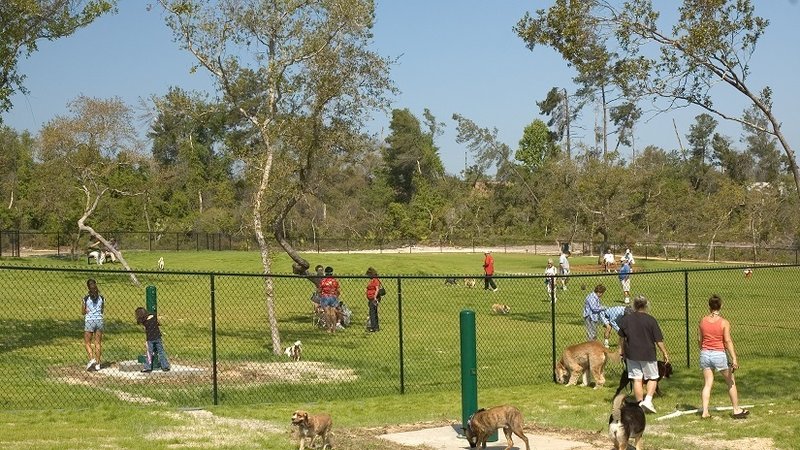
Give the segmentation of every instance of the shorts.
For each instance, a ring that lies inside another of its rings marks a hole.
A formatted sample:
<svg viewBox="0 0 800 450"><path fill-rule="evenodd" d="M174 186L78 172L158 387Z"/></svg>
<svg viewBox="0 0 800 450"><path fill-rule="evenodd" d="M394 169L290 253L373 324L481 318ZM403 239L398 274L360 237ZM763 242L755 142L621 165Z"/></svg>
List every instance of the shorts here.
<svg viewBox="0 0 800 450"><path fill-rule="evenodd" d="M568 268L562 268L559 271L561 276L562 275L569 275L570 273L570 269Z"/></svg>
<svg viewBox="0 0 800 450"><path fill-rule="evenodd" d="M639 361L631 360L626 358L626 362L628 373L628 377L631 379L642 379L655 380L659 378L658 367L656 361Z"/></svg>
<svg viewBox="0 0 800 450"><path fill-rule="evenodd" d="M625 292L630 292L630 279L626 280L621 280L622 290Z"/></svg>
<svg viewBox="0 0 800 450"><path fill-rule="evenodd" d="M717 372L729 369L727 355L725 351L717 350L701 350L699 359L699 363L701 370L710 369L715 369Z"/></svg>
<svg viewBox="0 0 800 450"><path fill-rule="evenodd" d="M84 330L86 332L91 332L104 331L104 323L103 319L91 319L85 321L85 325Z"/></svg>
<svg viewBox="0 0 800 450"><path fill-rule="evenodd" d="M324 296L320 298L320 306L325 307L337 307L339 304L337 297L331 296Z"/></svg>

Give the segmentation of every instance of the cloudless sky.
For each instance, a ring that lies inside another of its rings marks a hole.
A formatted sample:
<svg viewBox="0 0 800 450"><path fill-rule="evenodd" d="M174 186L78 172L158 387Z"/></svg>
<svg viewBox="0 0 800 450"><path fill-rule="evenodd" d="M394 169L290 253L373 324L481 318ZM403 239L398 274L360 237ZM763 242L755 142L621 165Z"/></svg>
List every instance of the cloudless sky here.
<svg viewBox="0 0 800 450"><path fill-rule="evenodd" d="M455 124L451 117L456 112L484 127L497 128L502 141L516 149L524 127L539 116L535 102L544 98L550 87L559 86L575 92L571 80L575 74L554 51L540 46L531 52L511 29L527 11L548 7L553 1L515 0L376 0L376 21L374 31L374 48L384 56L400 58L391 75L401 93L394 99L392 108L409 108L420 120L426 107L447 127L436 142L448 173L457 174L473 160L455 140ZM195 60L174 42L159 5L148 11L146 2L122 0L117 14L103 17L69 37L39 44L39 51L21 62L18 70L28 76L24 83L31 93L13 96L14 109L2 115L6 125L36 133L46 121L67 113L67 103L81 94L100 98L117 97L137 108L152 95L164 95L171 85L188 90L214 90L210 77L201 69L193 75L188 71ZM773 88L774 109L790 142L800 152L800 87L797 82L800 71L800 4L790 0L754 0L757 13L771 22L752 59L749 85L757 91L767 84ZM676 121L684 146L687 130L701 110L694 107L656 116L646 115L636 129L636 149L652 144L668 149L679 148L672 121ZM715 103L736 115L748 106L742 96L727 88L715 90ZM587 106L573 135L593 145L592 129L597 111ZM388 114L376 113L370 130L384 138L388 132ZM675 17L678 1L654 0L666 19ZM741 126L722 122L717 130L739 142ZM146 130L145 114L138 125ZM623 156L629 155L631 149L623 149Z"/></svg>

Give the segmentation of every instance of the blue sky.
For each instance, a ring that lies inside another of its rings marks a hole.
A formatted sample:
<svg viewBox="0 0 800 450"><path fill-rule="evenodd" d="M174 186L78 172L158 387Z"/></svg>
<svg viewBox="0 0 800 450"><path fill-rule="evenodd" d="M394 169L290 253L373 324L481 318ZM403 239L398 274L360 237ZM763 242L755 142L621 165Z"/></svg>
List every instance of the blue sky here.
<svg viewBox="0 0 800 450"><path fill-rule="evenodd" d="M401 92L394 100L392 108L408 108L419 118L426 107L447 127L437 143L447 171L457 175L465 166L465 148L455 142L455 124L450 117L457 112L484 127L498 128L501 139L515 149L525 126L539 116L535 102L542 99L552 86L562 86L574 92L571 81L574 74L555 52L542 47L530 52L511 29L526 12L548 6L552 1L493 0L377 0L374 48L385 56L400 58L391 75ZM211 80L204 72L188 73L194 60L173 42L171 31L165 26L160 6L147 11L146 2L122 0L118 14L101 18L72 36L51 42L41 42L39 51L21 62L19 69L25 75L29 96L13 96L14 108L2 116L6 124L19 130L38 131L42 124L65 112L67 102L82 94L102 98L117 96L136 108L152 95L163 95L171 85L190 90L212 90ZM767 84L773 88L775 113L783 122L783 130L796 150L800 150L800 86L796 80L800 69L800 5L794 0L755 0L757 13L772 21L752 60L751 86L758 89ZM693 107L651 118L637 126L637 148L652 144L669 149L678 148L672 121L676 121L683 142L694 117L702 111ZM718 91L715 101L729 112L740 113L747 105L741 96L727 89ZM595 112L589 107L583 111L583 129L572 132L590 141ZM372 122L371 131L384 136L388 130L388 119L379 113ZM721 124L718 130L738 141L742 129L734 124ZM672 9L663 13L672 18L678 1L655 0L656 7ZM472 163L472 155L466 155L468 164ZM139 126L147 126L143 118Z"/></svg>

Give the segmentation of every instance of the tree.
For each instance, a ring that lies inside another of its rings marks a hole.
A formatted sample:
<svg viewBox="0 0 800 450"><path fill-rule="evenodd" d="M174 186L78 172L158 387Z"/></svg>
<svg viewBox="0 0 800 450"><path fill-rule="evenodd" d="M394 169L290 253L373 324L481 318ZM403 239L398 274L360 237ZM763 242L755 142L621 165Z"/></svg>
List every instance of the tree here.
<svg viewBox="0 0 800 450"><path fill-rule="evenodd" d="M651 0L632 0L624 1L596 0L576 1L558 0L550 9L537 11L535 19L528 14L519 22L520 35L528 42L546 43L554 48L581 73L592 73L582 65L581 48L588 54L597 41L594 34L587 34L587 23L608 39L604 44L606 53L616 52L624 69L617 72L619 83L627 97L637 98L643 96L666 100L662 111L693 105L719 117L746 125L773 136L780 143L795 182L796 194L800 199L800 175L794 150L781 130L781 123L772 110L771 91L768 87L757 89L749 85L750 62L760 38L766 31L769 21L756 15L752 0L720 0L706 1L684 0L678 8L678 21L667 31L663 30L659 12L654 9ZM766 126L757 124L717 106L713 101L717 91L724 96L726 88L741 95L765 116ZM563 26L559 28L560 36L549 41L526 39L526 33L535 33L539 24L545 23L550 18L558 19Z"/></svg>
<svg viewBox="0 0 800 450"><path fill-rule="evenodd" d="M245 163L247 176L256 181L252 204L252 226L259 246L264 274L265 301L270 329L273 353L278 355L282 352L276 314L270 250L264 235L263 217L273 217L272 230L276 240L295 262L293 269L296 273L306 273L310 264L291 247L285 236L284 220L307 189L315 168L330 163L349 131L360 127L368 110L386 106L385 92L392 88L386 76L389 62L368 49L374 13L374 3L364 0L320 0L265 2L257 0L235 0L211 3L191 0L158 0L168 13L167 21L181 46L195 57L198 64L213 76L226 101L243 119L247 139L240 155ZM280 185L272 186L272 175L282 177Z"/></svg>
<svg viewBox="0 0 800 450"><path fill-rule="evenodd" d="M690 177L693 185L697 190L703 184L707 170L707 166L706 162L713 154L711 150L711 140L718 123L711 115L703 113L695 117L695 124L691 125L687 139L690 146L689 165L690 163Z"/></svg>
<svg viewBox="0 0 800 450"><path fill-rule="evenodd" d="M37 42L43 39L52 40L70 35L78 29L87 25L101 15L115 10L116 0L6 0L0 3L0 112L9 110L12 106L10 98L15 92L28 93L23 84L25 76L16 70L21 57L27 57L37 50Z"/></svg>
<svg viewBox="0 0 800 450"><path fill-rule="evenodd" d="M743 124L744 135L741 137L746 146L746 151L751 158L755 161L754 174L755 181L766 182L773 182L777 181L783 171L781 169L784 162L777 147L778 143L773 135L762 130L768 127L768 121L765 114L753 105L752 105L744 111L744 120L747 124ZM754 124L755 126L746 125L748 124Z"/></svg>
<svg viewBox="0 0 800 450"><path fill-rule="evenodd" d="M414 185L415 178L419 177L430 181L444 177L444 168L433 139L437 136L438 125L429 110L425 109L426 122L429 128L428 133L422 130L419 120L407 109L394 109L392 113L392 118L389 125L391 132L386 139L387 146L383 150L383 158L389 179L389 184L395 188L396 200L402 203L408 203L415 192Z"/></svg>
<svg viewBox="0 0 800 450"><path fill-rule="evenodd" d="M548 116L547 126L555 128L555 141L559 142L564 138L567 158L571 160L571 134L570 125L575 116L575 112L570 113L569 102L569 97L566 89L553 87L548 93L545 99L536 103L539 108L540 114Z"/></svg>
<svg viewBox="0 0 800 450"><path fill-rule="evenodd" d="M558 148L554 142L554 137L544 122L540 119L536 119L530 124L525 127L522 138L519 142L519 147L515 154L515 159L523 163L529 170L534 171L541 167L547 160L555 156L558 152Z"/></svg>

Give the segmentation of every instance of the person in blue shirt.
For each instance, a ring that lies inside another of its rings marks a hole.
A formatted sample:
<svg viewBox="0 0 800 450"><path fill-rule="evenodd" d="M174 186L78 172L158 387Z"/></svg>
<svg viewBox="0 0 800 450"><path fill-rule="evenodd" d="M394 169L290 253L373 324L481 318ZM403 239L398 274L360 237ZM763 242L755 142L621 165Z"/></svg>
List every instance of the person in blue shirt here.
<svg viewBox="0 0 800 450"><path fill-rule="evenodd" d="M622 288L624 296L624 304L630 304L630 280L632 271L630 263L628 260L623 260L623 265L619 272L619 278Z"/></svg>
<svg viewBox="0 0 800 450"><path fill-rule="evenodd" d="M619 332L619 320L626 314L633 311L629 306L614 306L605 309L600 318L605 327L604 338L604 345L607 349L609 346L609 340L612 329L616 332Z"/></svg>
<svg viewBox="0 0 800 450"><path fill-rule="evenodd" d="M102 346L102 340L104 329L104 313L105 299L100 293L95 279L88 279L86 283L88 291L88 293L82 300L82 313L84 316L84 343L89 361L86 367L87 371L96 370L101 370Z"/></svg>
<svg viewBox="0 0 800 450"><path fill-rule="evenodd" d="M605 286L600 284L595 287L593 291L587 295L584 305L583 314L587 335L587 340L592 341L596 339L596 325L603 322L601 318L606 309L601 302L601 298L606 290Z"/></svg>

